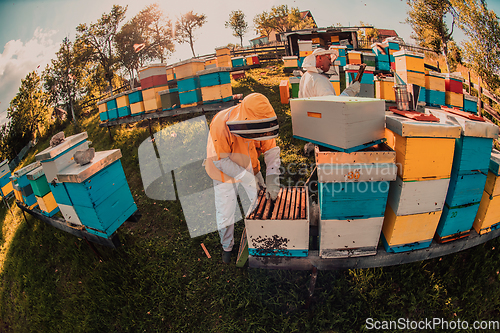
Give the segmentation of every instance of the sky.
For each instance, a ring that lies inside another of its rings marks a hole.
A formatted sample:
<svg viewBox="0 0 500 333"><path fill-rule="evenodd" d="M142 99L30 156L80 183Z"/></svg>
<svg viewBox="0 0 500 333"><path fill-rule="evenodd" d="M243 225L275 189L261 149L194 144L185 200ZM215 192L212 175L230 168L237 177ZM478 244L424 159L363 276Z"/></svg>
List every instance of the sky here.
<svg viewBox="0 0 500 333"><path fill-rule="evenodd" d="M358 26L361 21L381 29L394 29L407 42L412 42L410 25L404 23L408 7L405 0L249 0L245 1L237 0L187 0L183 1L173 0L142 1L92 0L79 1L73 0L0 0L0 125L5 121L7 107L17 92L22 79L30 72L34 70L40 73L55 55L63 38L67 37L74 42L77 26L81 23L94 23L105 13L109 13L113 4L128 5L125 22L130 19L141 10L151 3L158 3L168 17L173 21L184 13L192 10L196 13L204 13L207 17L207 23L196 31L195 51L198 56L213 53L216 47L239 42L239 38L233 37L230 29L224 27L232 10L242 10L250 27L244 38L244 45L249 45L249 40L257 36L253 29L253 19L257 14L270 10L272 6L284 4L304 10L310 10L318 26L323 27L340 24L344 26ZM192 54L188 44L176 44L176 51L166 62L172 63L191 58ZM490 0L487 5L500 14L500 0ZM455 34L455 39L461 40L460 34Z"/></svg>

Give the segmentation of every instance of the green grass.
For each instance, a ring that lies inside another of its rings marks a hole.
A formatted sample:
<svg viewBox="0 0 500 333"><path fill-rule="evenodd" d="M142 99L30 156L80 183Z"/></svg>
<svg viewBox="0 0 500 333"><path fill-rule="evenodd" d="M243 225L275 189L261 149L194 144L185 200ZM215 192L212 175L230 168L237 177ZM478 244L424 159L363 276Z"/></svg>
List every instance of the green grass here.
<svg viewBox="0 0 500 333"><path fill-rule="evenodd" d="M82 121L80 128L71 125L65 130L66 136L86 130L97 151L118 148L123 152L122 162L133 196L143 216L138 223L127 222L117 230L123 246L115 250L96 246L102 257L101 261L84 241L45 224L28 215L28 223L23 221L19 209L15 208L15 219L21 222L10 246L0 279L0 332L357 332L362 331L367 317L379 320L396 320L401 317L416 320L437 317L449 320L496 320L500 319L499 240L494 240L469 250L437 259L386 268L319 272L314 296L308 304L307 290L310 278L310 271L280 271L242 268L221 264L219 238L216 232L190 239L180 202L151 200L144 195L138 163L137 146L149 136L148 127L140 124L112 128L113 141L105 130L98 127L98 116ZM292 138L289 106L279 104L278 84L282 74L278 68L252 70L245 80L234 83L234 93L262 92L266 94L275 108L280 122L280 144L283 163L313 163L313 158L305 159L300 153L304 142ZM12 216L0 207L0 224L5 229L12 220ZM48 146L48 140L39 143L36 151L30 152L24 164L34 160L34 155ZM304 180L309 174L297 175L292 167L284 179ZM238 245L244 223L238 222L235 239ZM163 123L162 127L187 119L187 115ZM200 243L205 245L213 258L206 258ZM152 130L157 133L161 128L157 123Z"/></svg>

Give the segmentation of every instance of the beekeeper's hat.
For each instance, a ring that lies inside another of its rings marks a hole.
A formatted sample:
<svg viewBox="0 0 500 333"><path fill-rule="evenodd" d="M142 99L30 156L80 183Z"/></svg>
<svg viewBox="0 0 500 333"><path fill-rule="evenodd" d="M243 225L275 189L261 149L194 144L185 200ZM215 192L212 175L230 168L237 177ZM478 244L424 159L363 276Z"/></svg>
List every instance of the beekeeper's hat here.
<svg viewBox="0 0 500 333"><path fill-rule="evenodd" d="M316 68L316 56L324 55L329 54L331 58L331 62L333 63L337 57L338 53L338 51L334 49L330 49L326 50L321 48L316 48L313 52L304 59L302 66L304 70L309 71L322 72Z"/></svg>

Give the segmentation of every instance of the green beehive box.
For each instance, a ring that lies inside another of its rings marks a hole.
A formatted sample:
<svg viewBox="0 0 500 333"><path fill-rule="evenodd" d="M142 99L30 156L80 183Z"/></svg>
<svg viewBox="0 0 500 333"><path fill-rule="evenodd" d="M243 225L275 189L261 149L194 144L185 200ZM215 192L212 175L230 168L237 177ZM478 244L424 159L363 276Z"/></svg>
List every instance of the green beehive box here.
<svg viewBox="0 0 500 333"><path fill-rule="evenodd" d="M173 88L165 90L158 92L159 96L160 94L161 100L162 108L168 110L180 107L179 93L177 88Z"/></svg>
<svg viewBox="0 0 500 333"><path fill-rule="evenodd" d="M291 97L294 98L298 98L299 89L300 83L300 78L296 77L290 77L289 80L291 87L292 87L291 92Z"/></svg>
<svg viewBox="0 0 500 333"><path fill-rule="evenodd" d="M50 191L49 185L42 166L40 166L27 174L27 177L29 181L34 194L39 197L43 197L50 192Z"/></svg>

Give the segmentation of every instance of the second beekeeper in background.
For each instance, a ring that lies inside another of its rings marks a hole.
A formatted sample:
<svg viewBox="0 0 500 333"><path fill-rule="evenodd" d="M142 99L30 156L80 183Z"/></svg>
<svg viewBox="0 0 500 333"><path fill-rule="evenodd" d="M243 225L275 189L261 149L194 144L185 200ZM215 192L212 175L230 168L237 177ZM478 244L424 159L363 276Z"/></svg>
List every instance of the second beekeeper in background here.
<svg viewBox="0 0 500 333"><path fill-rule="evenodd" d="M218 112L211 122L207 148L207 158L205 167L208 174L213 180L215 193L216 218L223 250L222 261L229 264L234 243L234 233L235 211L238 207L237 196L239 185L243 187L250 201L248 212L243 213L248 214L255 204L259 187L266 187L266 196L275 201L279 191L280 157L280 149L276 144L279 127L275 112L269 101L263 94L253 93L244 98L241 103L234 107ZM260 163L258 158L263 153L266 166L266 183L260 171Z"/></svg>
<svg viewBox="0 0 500 333"><path fill-rule="evenodd" d="M298 97L302 98L332 95L337 95L327 75L331 71L332 65L336 58L336 54L337 50L332 49L326 50L321 48L317 48L309 55L304 60L302 66L306 72L302 76L300 81ZM341 96L356 96L360 90L360 82L355 82L345 89L341 94Z"/></svg>

